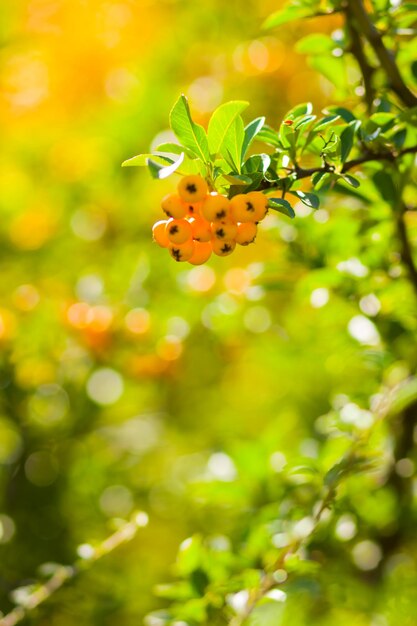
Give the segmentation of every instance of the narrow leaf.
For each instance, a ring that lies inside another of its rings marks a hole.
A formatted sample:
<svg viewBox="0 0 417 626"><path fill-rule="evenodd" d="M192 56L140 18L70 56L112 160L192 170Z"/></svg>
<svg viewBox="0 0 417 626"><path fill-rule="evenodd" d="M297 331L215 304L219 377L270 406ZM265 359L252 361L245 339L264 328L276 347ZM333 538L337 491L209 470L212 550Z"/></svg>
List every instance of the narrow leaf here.
<svg viewBox="0 0 417 626"><path fill-rule="evenodd" d="M245 133L244 140L242 148L242 159L244 159L246 155L247 151L250 146L252 142L261 130L265 123L265 117L258 117L248 124L245 128Z"/></svg>
<svg viewBox="0 0 417 626"><path fill-rule="evenodd" d="M163 156L158 155L154 155L149 153L150 154L142 154L138 155L126 160L122 163L122 167L139 166L148 166L148 159L151 158L156 162L163 165L171 164L173 163L173 159Z"/></svg>

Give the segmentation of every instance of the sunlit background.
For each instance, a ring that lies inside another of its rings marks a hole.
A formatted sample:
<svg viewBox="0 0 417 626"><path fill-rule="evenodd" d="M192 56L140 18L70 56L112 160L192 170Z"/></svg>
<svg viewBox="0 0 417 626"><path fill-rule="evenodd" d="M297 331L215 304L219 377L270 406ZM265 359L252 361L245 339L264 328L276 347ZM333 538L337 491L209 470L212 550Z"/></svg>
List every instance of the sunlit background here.
<svg viewBox="0 0 417 626"><path fill-rule="evenodd" d="M410 306L405 300L398 309L396 288L379 269L381 258L399 272L398 257L389 257L380 235L390 227L374 225L366 246L359 238L361 209L358 200L327 202L314 215L305 205L296 206L297 220L271 214L262 224L256 245L196 268L174 262L151 241L150 227L160 214L160 197L174 189L176 177L157 182L139 168L121 169L120 162L167 139L169 109L182 91L188 96L195 120L205 125L214 107L231 98L250 100L247 120L262 114L275 126L290 106L310 99L318 109L338 96L337 87L318 74L294 48L301 36L318 27L314 20L265 34L260 28L265 17L279 6L277 0L248 1L134 0L15 0L2 3L0 21L0 204L1 210L0 371L0 611L11 609L10 591L35 581L41 563L73 563L79 545L102 540L136 509L148 512L149 523L130 544L103 558L40 608L29 623L52 626L138 626L146 613L162 604L153 593L154 584L170 579L178 545L193 532L228 533L259 495L257 481L267 471L279 473L287 461L317 456L320 437L320 416L345 406L346 422L367 420L368 400L383 378L407 376L407 367L394 357L383 362L383 339L373 320L380 312L413 322ZM360 535L354 513L346 518L330 541L350 542L345 553L348 572L374 569L379 561L378 546ZM330 31L340 25L336 17L319 25ZM347 624L352 613L336 613L330 615ZM392 516L389 496L379 516ZM357 504L367 508L371 524L375 502ZM397 336L397 351L408 351Z"/></svg>

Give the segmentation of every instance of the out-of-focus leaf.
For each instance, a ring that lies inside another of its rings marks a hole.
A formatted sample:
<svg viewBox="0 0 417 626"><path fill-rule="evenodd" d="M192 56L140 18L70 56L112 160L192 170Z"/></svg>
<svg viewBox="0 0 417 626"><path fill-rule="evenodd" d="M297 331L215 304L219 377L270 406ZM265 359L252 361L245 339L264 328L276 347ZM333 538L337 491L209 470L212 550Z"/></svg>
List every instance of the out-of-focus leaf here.
<svg viewBox="0 0 417 626"><path fill-rule="evenodd" d="M327 35L320 33L311 33L297 42L295 48L298 53L313 55L322 54L331 54L331 52L335 47L335 42Z"/></svg>
<svg viewBox="0 0 417 626"><path fill-rule="evenodd" d="M291 4L278 11L272 14L264 21L263 26L264 29L269 29L286 24L286 23L306 17L314 14L314 9L308 6L302 5L295 5Z"/></svg>
<svg viewBox="0 0 417 626"><path fill-rule="evenodd" d="M392 205L395 205L398 201L399 195L399 191L396 186L392 175L389 171L383 170L378 170L373 176L373 180L376 188L380 196L387 202Z"/></svg>

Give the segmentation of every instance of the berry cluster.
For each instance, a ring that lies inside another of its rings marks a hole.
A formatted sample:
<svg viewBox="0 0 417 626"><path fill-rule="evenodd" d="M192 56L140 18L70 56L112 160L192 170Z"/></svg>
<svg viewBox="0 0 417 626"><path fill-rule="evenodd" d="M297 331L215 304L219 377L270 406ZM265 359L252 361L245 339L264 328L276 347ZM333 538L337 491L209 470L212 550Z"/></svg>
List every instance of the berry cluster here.
<svg viewBox="0 0 417 626"><path fill-rule="evenodd" d="M161 206L168 219L157 221L152 228L154 241L162 247L167 248L174 259L180 262L187 261L195 266L205 263L213 253L219 256L227 256L232 253L237 244L248 245L254 241L257 233L257 223L265 217L269 202L262 192L255 191L236 195L230 200L225 196L215 192L210 193L206 182L200 175L191 175L182 178L178 185L178 193L169 194L163 198Z"/></svg>

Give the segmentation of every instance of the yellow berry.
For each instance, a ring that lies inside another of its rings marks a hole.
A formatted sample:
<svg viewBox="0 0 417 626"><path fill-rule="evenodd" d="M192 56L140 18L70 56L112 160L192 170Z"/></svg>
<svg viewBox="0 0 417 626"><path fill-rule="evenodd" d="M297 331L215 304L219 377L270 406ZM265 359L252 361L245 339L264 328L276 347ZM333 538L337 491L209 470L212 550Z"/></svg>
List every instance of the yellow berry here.
<svg viewBox="0 0 417 626"><path fill-rule="evenodd" d="M224 220L230 217L230 202L227 197L216 193L211 193L206 199L203 203L201 209L201 214L207 221L211 222Z"/></svg>
<svg viewBox="0 0 417 626"><path fill-rule="evenodd" d="M166 230L167 220L160 220L155 223L152 228L153 240L160 246L164 248L168 247L169 243L170 243L167 235Z"/></svg>
<svg viewBox="0 0 417 626"><path fill-rule="evenodd" d="M257 191L253 191L246 194L247 199L252 203L255 208L256 221L261 221L266 216L268 209L268 200L266 196L261 192Z"/></svg>
<svg viewBox="0 0 417 626"><path fill-rule="evenodd" d="M183 244L188 240L192 239L192 229L190 224L187 220L183 219L171 219L167 221L166 227L166 231L167 237L171 243L178 244Z"/></svg>
<svg viewBox="0 0 417 626"><path fill-rule="evenodd" d="M181 262L188 261L193 255L195 248L194 242L190 239L184 243L178 244L171 243L168 248L170 254L176 261Z"/></svg>
<svg viewBox="0 0 417 626"><path fill-rule="evenodd" d="M256 223L252 222L248 222L246 223L239 223L237 227L237 234L235 238L236 242L241 245L247 245L254 242L257 234L257 227Z"/></svg>
<svg viewBox="0 0 417 626"><path fill-rule="evenodd" d="M231 254L235 248L236 244L235 240L228 240L224 241L219 239L214 239L212 243L213 253L219 256L227 256Z"/></svg>
<svg viewBox="0 0 417 626"><path fill-rule="evenodd" d="M190 223L192 230L192 235L193 239L199 242L207 242L211 241L212 233L209 222L199 216L190 219Z"/></svg>
<svg viewBox="0 0 417 626"><path fill-rule="evenodd" d="M188 203L193 203L201 201L205 198L208 192L208 187L206 181L199 175L189 175L191 176L186 176L181 179L178 185L178 193L182 200Z"/></svg>
<svg viewBox="0 0 417 626"><path fill-rule="evenodd" d="M237 225L233 222L227 222L221 221L223 222L212 222L211 227L212 233L215 238L223 241L226 240L231 240L235 239L238 230Z"/></svg>
<svg viewBox="0 0 417 626"><path fill-rule="evenodd" d="M202 243L196 242L193 255L188 259L188 262L194 265L200 265L206 262L210 258L212 251L212 247L211 243L207 242Z"/></svg>
<svg viewBox="0 0 417 626"><path fill-rule="evenodd" d="M236 222L255 222L259 219L257 210L253 201L249 196L251 194L239 194L230 199L231 211L231 215Z"/></svg>
<svg viewBox="0 0 417 626"><path fill-rule="evenodd" d="M175 219L180 219L186 216L187 212L187 206L183 203L181 199L177 194L172 193L167 195L163 198L161 203L161 207L168 217L171 217Z"/></svg>

